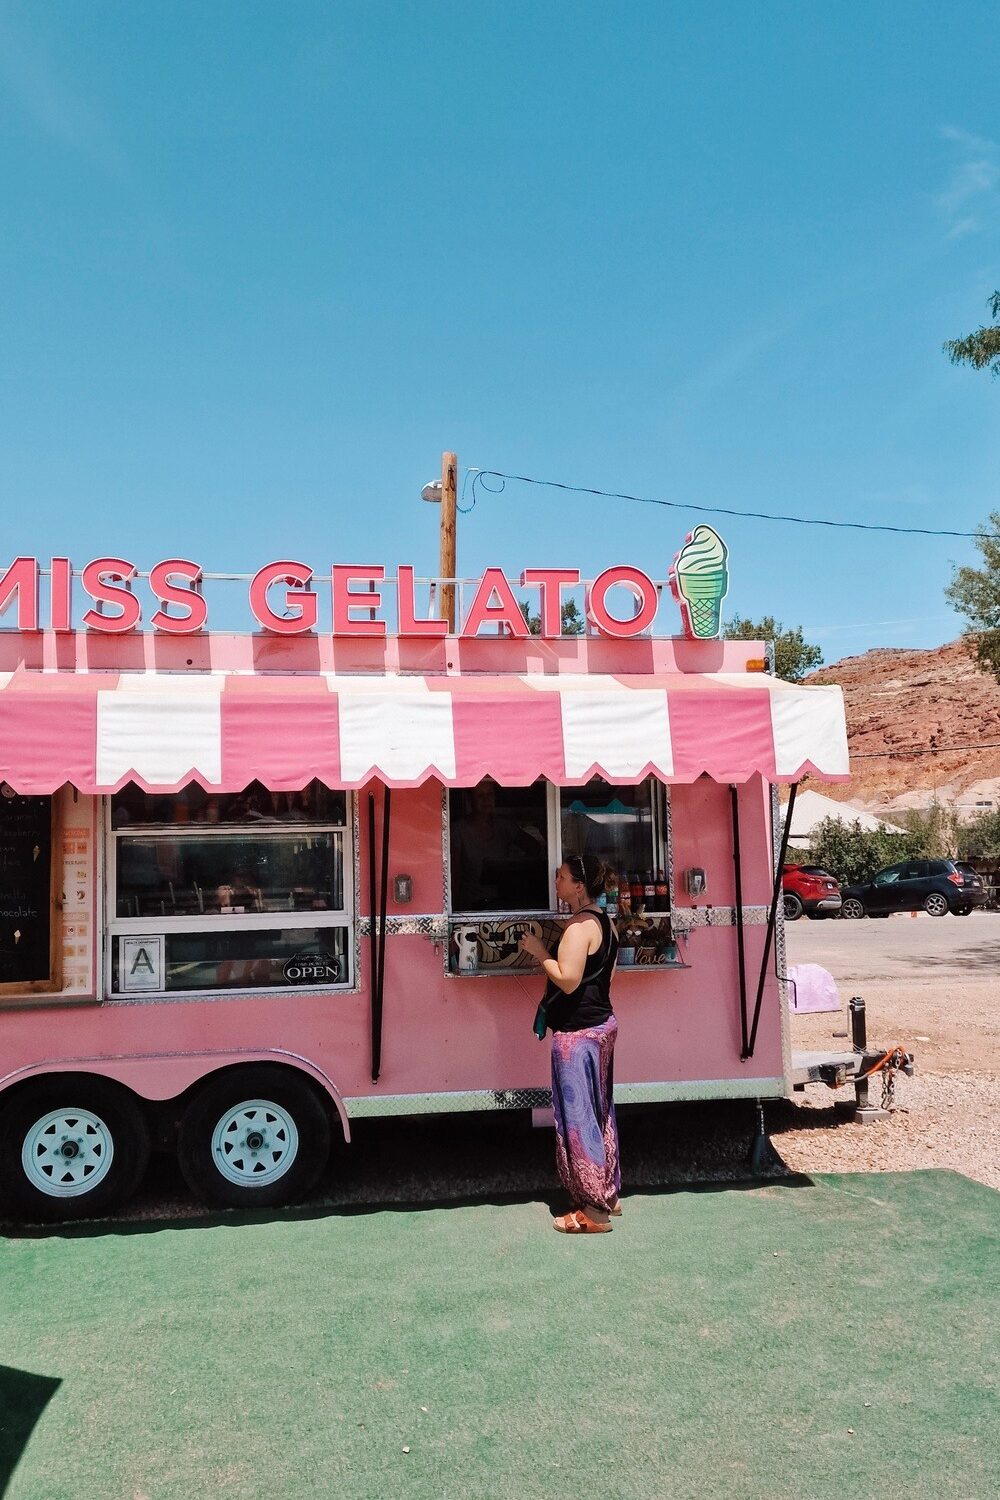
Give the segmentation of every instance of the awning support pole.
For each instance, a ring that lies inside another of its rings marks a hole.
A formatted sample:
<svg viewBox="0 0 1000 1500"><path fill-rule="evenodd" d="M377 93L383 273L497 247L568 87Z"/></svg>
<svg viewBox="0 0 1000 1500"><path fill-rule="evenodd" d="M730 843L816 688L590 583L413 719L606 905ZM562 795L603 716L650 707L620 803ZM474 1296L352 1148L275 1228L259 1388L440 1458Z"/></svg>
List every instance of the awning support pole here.
<svg viewBox="0 0 1000 1500"><path fill-rule="evenodd" d="M741 1058L748 1057L748 1029L744 923L740 834L740 825L737 787L731 784L729 789L731 798L732 834L735 886L735 920L736 924L742 1049Z"/></svg>
<svg viewBox="0 0 1000 1500"><path fill-rule="evenodd" d="M798 783L791 783L785 821L775 873L772 897L761 964L754 1011L748 1044L742 1056L743 1061L753 1056L771 947L774 935L778 903L782 892L782 873L787 850Z"/></svg>
<svg viewBox="0 0 1000 1500"><path fill-rule="evenodd" d="M385 952L388 887L391 789L386 785L383 797L383 816L381 864L380 901L378 915L377 958L377 971L373 996L372 1082L378 1082L381 1064L382 1024L384 988Z"/></svg>
<svg viewBox="0 0 1000 1500"><path fill-rule="evenodd" d="M368 799L369 908L370 968L371 1044L371 1070L373 1082L377 1081L380 1065L381 1039L381 1015L377 1014L378 932L376 920L377 908L376 824L375 819L375 795L369 791Z"/></svg>

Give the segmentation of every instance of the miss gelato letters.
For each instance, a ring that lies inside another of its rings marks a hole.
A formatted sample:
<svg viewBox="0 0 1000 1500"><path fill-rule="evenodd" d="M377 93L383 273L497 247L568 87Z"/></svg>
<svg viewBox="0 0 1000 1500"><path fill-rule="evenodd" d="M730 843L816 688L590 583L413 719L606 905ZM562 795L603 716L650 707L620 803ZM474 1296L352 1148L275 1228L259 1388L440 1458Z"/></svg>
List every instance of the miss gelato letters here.
<svg viewBox="0 0 1000 1500"><path fill-rule="evenodd" d="M181 636L198 633L208 626L209 608L201 565L184 558L165 559L143 574L131 560L111 556L95 559L79 570L65 557L52 558L46 566L33 557L17 557L0 575L0 615L15 609L17 630L69 633L78 627L105 634L125 634L147 625L157 632ZM310 564L285 559L267 563L249 580L248 609L257 625L267 631L288 636L312 633L320 627L320 603L324 593L329 601L331 633L336 636L386 636L392 628L399 636L440 637L447 633L447 621L420 612L414 568L400 564L393 578L379 565L334 565L326 578L317 579ZM698 526L676 557L669 582L680 604L686 633L703 639L719 633L719 605L728 585L725 546L710 527ZM660 591L653 579L639 568L623 564L608 568L585 586L586 614L595 631L614 638L631 638L651 629L659 609ZM483 631L527 639L532 633L510 580L499 567L488 567L474 586L466 586L459 636L474 637ZM518 579L543 638L562 635L561 612L566 590L581 586L580 570L563 568L527 568ZM74 595L81 593L87 606L77 619ZM714 613L705 602L717 597Z"/></svg>

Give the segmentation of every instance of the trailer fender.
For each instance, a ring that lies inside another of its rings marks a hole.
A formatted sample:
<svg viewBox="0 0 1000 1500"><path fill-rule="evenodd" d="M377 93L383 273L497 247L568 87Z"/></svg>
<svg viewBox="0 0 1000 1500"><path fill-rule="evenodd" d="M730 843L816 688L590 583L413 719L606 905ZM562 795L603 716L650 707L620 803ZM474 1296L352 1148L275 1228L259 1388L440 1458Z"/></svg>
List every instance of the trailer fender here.
<svg viewBox="0 0 1000 1500"><path fill-rule="evenodd" d="M347 1143L351 1140L349 1119L342 1095L328 1075L317 1065L303 1056L281 1048L173 1053L164 1052L122 1056L83 1056L45 1061L18 1069L0 1077L0 1103L5 1092L33 1078L61 1073L87 1073L113 1079L148 1101L159 1101L174 1098L213 1073L239 1065L261 1062L277 1062L304 1073L318 1083L334 1105Z"/></svg>

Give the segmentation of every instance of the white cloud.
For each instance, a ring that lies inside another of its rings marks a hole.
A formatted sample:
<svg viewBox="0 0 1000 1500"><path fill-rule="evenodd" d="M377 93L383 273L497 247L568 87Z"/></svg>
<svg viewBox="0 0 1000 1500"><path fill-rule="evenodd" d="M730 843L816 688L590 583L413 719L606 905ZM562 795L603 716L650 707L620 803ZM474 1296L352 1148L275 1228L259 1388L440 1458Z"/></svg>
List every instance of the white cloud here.
<svg viewBox="0 0 1000 1500"><path fill-rule="evenodd" d="M1000 147L992 140L976 135L956 126L949 125L942 128L941 135L948 144L951 161L950 174L943 190L936 198L936 203L947 224L947 238L957 238L975 232L984 226L984 222L995 218L1000 208Z"/></svg>
<svg viewBox="0 0 1000 1500"><path fill-rule="evenodd" d="M27 117L54 142L86 159L110 177L120 180L127 175L126 163L108 120L95 100L84 95L62 78L36 41L16 32L8 18L0 19L0 77L9 97L17 101Z"/></svg>

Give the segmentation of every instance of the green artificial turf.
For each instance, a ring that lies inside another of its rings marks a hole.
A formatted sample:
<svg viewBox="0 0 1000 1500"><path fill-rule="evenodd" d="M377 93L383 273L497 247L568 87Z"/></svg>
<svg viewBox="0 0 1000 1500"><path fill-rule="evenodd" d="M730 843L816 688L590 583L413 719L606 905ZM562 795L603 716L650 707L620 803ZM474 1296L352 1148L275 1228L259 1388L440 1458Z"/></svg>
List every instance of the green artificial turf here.
<svg viewBox="0 0 1000 1500"><path fill-rule="evenodd" d="M950 1172L848 1176L632 1196L613 1235L571 1240L552 1233L543 1203L524 1202L388 1211L326 1211L42 1233L0 1241L0 1492L13 1500L178 1500L202 1496L283 1497L653 1497L984 1497L995 1495L999 1471L997 1361L1000 1195Z"/></svg>

